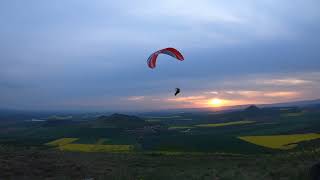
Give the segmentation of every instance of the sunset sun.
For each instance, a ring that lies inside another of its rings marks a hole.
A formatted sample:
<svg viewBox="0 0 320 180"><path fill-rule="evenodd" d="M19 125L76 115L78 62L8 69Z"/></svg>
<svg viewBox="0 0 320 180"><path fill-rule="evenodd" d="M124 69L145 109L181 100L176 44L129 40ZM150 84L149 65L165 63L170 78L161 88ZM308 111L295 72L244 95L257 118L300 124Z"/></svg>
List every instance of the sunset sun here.
<svg viewBox="0 0 320 180"><path fill-rule="evenodd" d="M209 102L210 105L214 107L219 107L223 105L223 101L220 99L214 98L216 99L211 99Z"/></svg>

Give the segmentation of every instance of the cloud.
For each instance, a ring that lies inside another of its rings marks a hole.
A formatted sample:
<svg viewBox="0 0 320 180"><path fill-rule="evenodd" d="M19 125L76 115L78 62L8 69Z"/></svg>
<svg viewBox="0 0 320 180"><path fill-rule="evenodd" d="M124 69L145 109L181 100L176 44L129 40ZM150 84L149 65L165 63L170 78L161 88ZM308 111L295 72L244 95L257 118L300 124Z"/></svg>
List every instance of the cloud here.
<svg viewBox="0 0 320 180"><path fill-rule="evenodd" d="M254 90L256 91L250 90L235 90L229 91L231 90L228 90L224 91L220 91L219 93L219 97L232 97L251 98L255 98L274 97L284 98L291 97L289 98L296 97L301 93L294 91L283 91L267 90L261 91Z"/></svg>
<svg viewBox="0 0 320 180"><path fill-rule="evenodd" d="M257 83L260 83L270 85L278 85L282 86L281 85L285 86L292 85L301 85L308 84L312 83L312 81L300 79L288 78L286 79L276 79L264 80L260 80L262 81L257 80Z"/></svg>
<svg viewBox="0 0 320 180"><path fill-rule="evenodd" d="M169 98L168 101L170 101L183 102L187 101L202 100L206 98L206 96L189 96L185 97L181 97L173 98Z"/></svg>
<svg viewBox="0 0 320 180"><path fill-rule="evenodd" d="M128 97L127 100L132 101L141 101L145 99L145 96L130 96L132 97Z"/></svg>
<svg viewBox="0 0 320 180"><path fill-rule="evenodd" d="M216 91L209 91L207 92L203 92L206 94L215 94L216 95L220 93Z"/></svg>
<svg viewBox="0 0 320 180"><path fill-rule="evenodd" d="M240 23L243 21L241 18L234 15L230 12L230 8L220 3L212 3L209 1L204 0L195 2L190 2L186 3L185 1L179 0L165 0L155 6L153 2L146 2L140 3L138 7L132 11L132 14L136 15L140 17L154 19L173 18L179 19L181 21L188 21L201 23L205 22L209 23L210 22L221 22Z"/></svg>
<svg viewBox="0 0 320 180"><path fill-rule="evenodd" d="M267 97L278 98L293 98L299 96L300 93L296 92L286 91L282 91L278 92L269 92L262 94Z"/></svg>
<svg viewBox="0 0 320 180"><path fill-rule="evenodd" d="M192 34L200 39L204 45L208 45L208 40L216 40L210 43L210 45L238 44L247 43L256 40L280 40L296 39L299 32L292 28L292 22L287 20L287 16L295 15L283 4L287 3L274 2L270 3L269 1L265 0L257 2L247 1L231 1L225 2L205 0L187 2L180 0L174 0L172 1L166 0L161 3L156 5L152 2L148 1L140 1L128 12L141 21L148 23L164 25L171 27L171 29L184 28L183 34L186 38ZM294 8L305 11L305 18L310 17L307 10L310 9L311 4L316 5L312 2L304 4L295 4ZM174 32L175 36L170 37L175 39L180 34Z"/></svg>
<svg viewBox="0 0 320 180"><path fill-rule="evenodd" d="M229 91L225 91L225 94L238 95L246 97L254 97L261 96L262 92L261 94L261 91L245 90L231 90L233 91L227 90ZM224 94L223 92L222 94Z"/></svg>

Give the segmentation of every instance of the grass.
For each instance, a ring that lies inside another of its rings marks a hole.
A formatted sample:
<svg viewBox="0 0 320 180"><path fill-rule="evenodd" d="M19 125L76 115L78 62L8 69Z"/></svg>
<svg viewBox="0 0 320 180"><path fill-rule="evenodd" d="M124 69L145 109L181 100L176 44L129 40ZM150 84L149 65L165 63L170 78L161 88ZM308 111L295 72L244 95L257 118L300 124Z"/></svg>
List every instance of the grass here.
<svg viewBox="0 0 320 180"><path fill-rule="evenodd" d="M163 152L137 153L88 153L62 152L42 150L37 150L28 148L22 151L18 149L0 149L0 166L0 179L60 179L64 180L79 179L100 179L145 180L149 179L156 180L198 179L205 180L231 180L235 179L244 180L290 180L305 180L309 179L308 173L311 166L318 160L319 152L315 152L311 154L303 152L300 154L290 155L288 154L252 156L216 154L191 154Z"/></svg>
<svg viewBox="0 0 320 180"><path fill-rule="evenodd" d="M238 137L239 139L261 146L269 148L276 149L286 150L295 148L299 142L307 141L320 138L320 134L312 133L308 133L310 134L299 134L285 135L281 135L261 136L244 136Z"/></svg>
<svg viewBox="0 0 320 180"><path fill-rule="evenodd" d="M299 112L297 113L287 113L282 116L286 117L295 117L304 115L304 112Z"/></svg>
<svg viewBox="0 0 320 180"><path fill-rule="evenodd" d="M46 119L50 119L61 120L71 119L74 117L72 116L59 116L53 115L55 116L51 116Z"/></svg>
<svg viewBox="0 0 320 180"><path fill-rule="evenodd" d="M255 121L250 121L247 120L243 121L239 121L223 123L219 123L205 124L200 124L192 126L171 126L168 128L169 130L184 129L189 129L199 127L217 127L226 126L237 125L246 124L255 123Z"/></svg>
<svg viewBox="0 0 320 180"><path fill-rule="evenodd" d="M78 138L61 138L54 141L52 141L50 142L45 144L45 145L52 146L63 146L71 143L78 140Z"/></svg>
<svg viewBox="0 0 320 180"><path fill-rule="evenodd" d="M241 157L246 157L246 155L242 154L233 153L229 153L211 152L192 152L174 151L146 151L141 154L150 155L161 155L174 156L189 155L198 156L203 155L218 156Z"/></svg>
<svg viewBox="0 0 320 180"><path fill-rule="evenodd" d="M145 121L150 122L159 122L169 119L179 117L181 116L173 116L171 117L156 117L158 118L154 117L149 117L152 119L148 119ZM178 118L180 119L176 119L174 120L188 121L192 121L192 119L188 118L180 118L182 119Z"/></svg>
<svg viewBox="0 0 320 180"><path fill-rule="evenodd" d="M252 121L246 120L244 121L237 121L233 122L221 123L205 124L200 124L194 126L198 127L219 127L224 126L239 125L246 124L255 123L255 121Z"/></svg>
<svg viewBox="0 0 320 180"><path fill-rule="evenodd" d="M260 123L256 124L257 126L260 125L271 125L280 124L275 122L270 122L268 123Z"/></svg>
<svg viewBox="0 0 320 180"><path fill-rule="evenodd" d="M107 142L108 141L110 140L106 138L100 138L97 142L96 144L99 145L101 145Z"/></svg>
<svg viewBox="0 0 320 180"><path fill-rule="evenodd" d="M176 118L180 118L183 116L161 116L157 117L148 117L146 118L155 119L169 119Z"/></svg>
<svg viewBox="0 0 320 180"><path fill-rule="evenodd" d="M161 122L161 120L157 119L148 119L145 121L150 122Z"/></svg>

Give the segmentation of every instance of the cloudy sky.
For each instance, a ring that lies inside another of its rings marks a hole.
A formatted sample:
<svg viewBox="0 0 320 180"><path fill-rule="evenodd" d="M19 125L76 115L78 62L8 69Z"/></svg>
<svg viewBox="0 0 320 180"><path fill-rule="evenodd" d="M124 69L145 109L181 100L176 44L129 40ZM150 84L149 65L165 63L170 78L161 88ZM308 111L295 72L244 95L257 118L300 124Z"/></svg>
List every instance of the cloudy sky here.
<svg viewBox="0 0 320 180"><path fill-rule="evenodd" d="M186 1L180 0L165 0L155 2L150 0L120 0L116 1L106 0L50 0L1 0L0 8L0 108L57 110L62 109L111 110L141 110L245 104L283 102L308 99L316 99L320 97L320 19L320 0L258 0L231 0L227 1L209 0ZM185 61L179 62L164 55L159 57L157 68L152 70L147 67L146 60L153 51L167 47L174 47L181 51L185 57ZM177 97L173 96L175 87L181 87L182 93Z"/></svg>

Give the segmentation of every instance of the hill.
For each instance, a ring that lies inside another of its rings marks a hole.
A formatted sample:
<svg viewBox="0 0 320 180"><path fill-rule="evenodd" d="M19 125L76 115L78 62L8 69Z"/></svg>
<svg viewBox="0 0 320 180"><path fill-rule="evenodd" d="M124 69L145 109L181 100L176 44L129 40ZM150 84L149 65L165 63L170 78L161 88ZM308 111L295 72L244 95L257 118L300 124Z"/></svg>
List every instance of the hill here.
<svg viewBox="0 0 320 180"><path fill-rule="evenodd" d="M91 124L97 127L108 127L125 128L137 128L145 126L147 123L142 119L136 116L133 116L115 113L109 116L100 116L95 120Z"/></svg>

